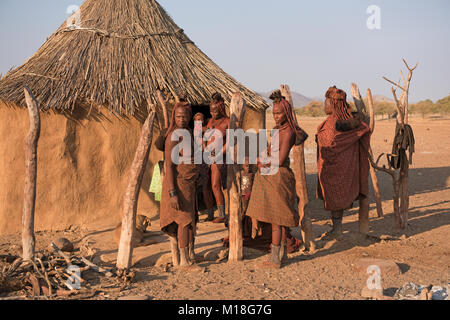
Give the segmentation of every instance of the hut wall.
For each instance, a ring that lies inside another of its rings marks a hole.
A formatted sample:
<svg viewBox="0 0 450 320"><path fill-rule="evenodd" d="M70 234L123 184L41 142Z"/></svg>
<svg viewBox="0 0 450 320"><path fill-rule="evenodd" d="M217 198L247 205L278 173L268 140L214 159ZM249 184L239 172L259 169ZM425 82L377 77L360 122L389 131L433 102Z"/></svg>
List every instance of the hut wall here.
<svg viewBox="0 0 450 320"><path fill-rule="evenodd" d="M247 108L244 115L243 126L245 130L251 129L255 129L257 131L260 129L262 129L266 128L266 124L265 111L256 111L252 109L248 108Z"/></svg>
<svg viewBox="0 0 450 320"><path fill-rule="evenodd" d="M128 174L138 142L142 125L139 121L133 118L117 117L106 111L91 114L88 118L85 114L76 114L69 117L54 113L41 113L41 135L38 146L37 193L36 201L35 230L59 230L75 225L111 226L119 222L122 210L122 201L127 182ZM0 104L0 235L18 232L21 228L25 174L24 142L29 128L29 118L27 109L7 106ZM154 196L148 192L154 165L163 155L153 147L143 182L139 199L138 213L157 219L158 205L154 200Z"/></svg>

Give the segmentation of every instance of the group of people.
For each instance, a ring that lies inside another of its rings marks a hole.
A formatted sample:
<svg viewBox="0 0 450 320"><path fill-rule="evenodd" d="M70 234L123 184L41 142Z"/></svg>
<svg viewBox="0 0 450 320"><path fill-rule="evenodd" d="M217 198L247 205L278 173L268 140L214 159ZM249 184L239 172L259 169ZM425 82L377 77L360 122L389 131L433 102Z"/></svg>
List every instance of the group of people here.
<svg viewBox="0 0 450 320"><path fill-rule="evenodd" d="M196 138L189 126L192 120L202 123L202 133L214 128L221 133L223 144L222 154L226 153L227 144L225 131L229 128L230 120L226 112L224 99L217 93L212 96L210 107L211 118L206 123L204 114L200 113L193 115L191 106L185 101L179 102L174 106L168 130L164 130L159 149L164 152L164 164L160 212L160 227L170 238L172 256L174 266L183 269L195 268L194 246L198 219L197 195L201 193L208 213L207 220L217 223L226 223L224 188L226 184L226 164L213 162L212 164L174 163L172 156L173 151L178 142L172 141L171 135L177 128L191 131L192 147ZM274 174L267 175L261 174L261 169L270 167L271 163L258 159L256 173L252 170L247 158L242 166L241 183L241 192L244 217L244 232L252 238L261 236L261 224L271 225L271 241L270 258L261 265L265 268L280 268L283 261L287 258L286 241L289 236L289 228L299 226L298 200L294 175L290 167L290 154L293 147L304 143L308 136L299 126L292 107L279 90L275 91L270 97L273 102L273 115L278 132L279 142L276 153L278 169ZM360 210L368 210L368 148L370 140L370 131L368 126L353 113L346 101L346 93L332 86L326 93L325 110L329 117L319 126L316 138L318 149L318 197L324 200L325 209L331 211L333 226L330 236L337 237L342 233L342 218L344 210L350 208L355 200L360 199ZM205 142L200 142L203 150L215 142L213 138ZM220 216L214 218L214 199ZM179 150L181 158L184 150Z"/></svg>

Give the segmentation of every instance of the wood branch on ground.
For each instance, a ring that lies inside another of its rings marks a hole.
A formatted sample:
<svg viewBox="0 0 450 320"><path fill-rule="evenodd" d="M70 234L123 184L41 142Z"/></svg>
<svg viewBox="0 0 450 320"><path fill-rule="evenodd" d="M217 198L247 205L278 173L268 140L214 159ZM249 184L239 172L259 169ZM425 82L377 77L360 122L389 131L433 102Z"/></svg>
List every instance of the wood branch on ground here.
<svg viewBox="0 0 450 320"><path fill-rule="evenodd" d="M25 179L24 202L22 221L22 233L23 255L23 260L30 260L34 259L35 249L34 220L36 193L37 165L37 152L38 142L40 135L40 118L38 102L29 88L25 87L24 91L26 103L28 107L30 122L30 128L26 139L25 150L25 160L26 168Z"/></svg>
<svg viewBox="0 0 450 320"><path fill-rule="evenodd" d="M151 147L153 132L153 127L155 115L154 109L148 116L143 126L140 139L130 171L128 183L124 198L123 207L122 228L117 260L117 268L122 269L127 269L131 268L133 248L133 233L135 232L136 224L136 215L138 199L141 186L142 180L148 160Z"/></svg>
<svg viewBox="0 0 450 320"><path fill-rule="evenodd" d="M234 143L231 151L234 156L234 164L228 166L227 173L227 188L229 195L229 254L228 261L231 262L242 261L244 257L243 250L243 229L242 222L243 218L241 198L241 175L239 167L237 163L237 147L236 143ZM246 108L246 104L241 94L237 91L232 97L230 108L230 124L229 129L232 130L240 129L240 124L242 121Z"/></svg>
<svg viewBox="0 0 450 320"><path fill-rule="evenodd" d="M298 206L300 219L299 222L305 249L314 252L316 249L316 245L314 240L314 236L311 218L310 216L308 191L307 187L306 172L304 149L304 144L293 147L294 166L295 165L293 172L294 172L296 183L296 189L299 200ZM281 93L291 105L295 111L292 96L289 85L281 85L280 87ZM298 118L294 111L294 117Z"/></svg>
<svg viewBox="0 0 450 320"><path fill-rule="evenodd" d="M90 261L83 257L82 256L82 261L89 267L96 271L97 272L105 274L105 276L110 277L114 276L112 272L108 270L103 268L96 265Z"/></svg>
<svg viewBox="0 0 450 320"><path fill-rule="evenodd" d="M55 251L59 255L65 260L68 266L70 266L72 264L71 260L68 255L63 252L52 242L50 245Z"/></svg>

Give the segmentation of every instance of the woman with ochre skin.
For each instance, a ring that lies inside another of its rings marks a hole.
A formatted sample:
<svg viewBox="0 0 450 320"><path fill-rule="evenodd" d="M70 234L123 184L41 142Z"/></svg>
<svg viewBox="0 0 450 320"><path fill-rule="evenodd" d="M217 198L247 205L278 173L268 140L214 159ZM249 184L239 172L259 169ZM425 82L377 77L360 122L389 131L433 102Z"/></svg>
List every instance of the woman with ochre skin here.
<svg viewBox="0 0 450 320"><path fill-rule="evenodd" d="M361 234L367 235L369 227L367 223L369 214L368 183L369 166L368 161L368 151L370 144L370 128L353 113L346 100L347 94L334 86L329 88L325 95L326 99L324 107L327 117L325 121L319 125L316 136L317 148L318 187L317 192L318 198L323 200L325 209L331 212L332 230L323 235L322 240L333 239L340 239L343 234L342 223L344 210L352 207L354 201L359 199L360 205L360 221L359 230Z"/></svg>
<svg viewBox="0 0 450 320"><path fill-rule="evenodd" d="M212 97L213 100L210 105L210 112L212 116L207 125L207 129L213 129L217 130L222 134L223 140L223 147L222 149L224 157L223 164L211 163L211 183L213 192L217 205L219 213L219 217L212 222L217 223L224 223L226 219L225 214L225 202L223 190L223 186L226 181L226 166L225 162L226 146L226 132L229 128L230 120L226 113L225 109L224 100L219 93L215 93ZM214 143L215 139L213 136L207 143L208 147ZM213 152L212 157L216 156ZM212 220L213 216L208 218Z"/></svg>
<svg viewBox="0 0 450 320"><path fill-rule="evenodd" d="M214 205L213 196L211 190L211 180L209 166L206 164L201 164L199 174L199 183L202 187L203 198L207 209L208 215L207 221L214 221L214 208L213 210ZM201 113L197 113L194 117L194 122L201 122L202 126L201 131L202 129L202 134L198 142L202 147L202 152L206 146L206 143L204 143L202 138L204 134L207 129L206 127L205 116Z"/></svg>
<svg viewBox="0 0 450 320"><path fill-rule="evenodd" d="M290 168L290 163L289 154L294 145L303 143L307 137L306 133L299 128L293 113L293 110L289 103L282 97L280 92L276 91L271 95L271 99L274 100L273 115L276 125L274 129L278 129L279 146L279 150L271 150L272 156L278 151L278 159L279 166L278 171L272 174L266 175L261 175L261 169L264 168L274 167L274 163L262 164L258 159L258 164L259 172L256 174L252 190L252 194L247 211L247 215L254 220L272 224L272 238L271 255L269 260L263 263L262 268L280 268L283 260L286 256L286 238L289 227L294 227L298 226L299 220L297 206L296 208L297 199L294 174Z"/></svg>
<svg viewBox="0 0 450 320"><path fill-rule="evenodd" d="M198 167L192 160L191 164L174 164L172 157L172 151L176 145L180 143L171 139L173 132L178 129L184 129L189 130L188 126L191 119L191 109L189 104L182 102L175 105L173 112L170 126L165 136L165 174L163 179L160 218L161 229L171 237L177 239L178 245L171 240L171 249L175 260L174 265L179 264L180 269L193 269L193 265L194 261L189 256L189 240L193 238L194 231L192 227L195 223L196 215L196 182L198 178ZM183 156L181 149L179 156ZM190 145L193 146L193 140Z"/></svg>

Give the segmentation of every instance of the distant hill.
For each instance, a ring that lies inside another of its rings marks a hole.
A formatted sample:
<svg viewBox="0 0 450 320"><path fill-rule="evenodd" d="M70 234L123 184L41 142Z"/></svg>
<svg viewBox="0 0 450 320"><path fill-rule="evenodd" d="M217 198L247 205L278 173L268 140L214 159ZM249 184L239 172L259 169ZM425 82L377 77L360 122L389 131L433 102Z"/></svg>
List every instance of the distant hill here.
<svg viewBox="0 0 450 320"><path fill-rule="evenodd" d="M305 96L296 92L291 92L293 100L294 106L294 107L299 108L301 108L305 106L310 102L312 101L312 99ZM270 95L272 91L271 92L261 93L256 93L258 94L264 98L269 104L270 105L272 105L272 101L269 98Z"/></svg>
<svg viewBox="0 0 450 320"><path fill-rule="evenodd" d="M320 101L322 102L326 99L323 97L316 97L310 98L296 92L292 92L293 100L295 108L302 108L307 105L312 101ZM393 104L394 100L383 95L373 95L373 97L374 101L381 102L389 102ZM267 92L263 93L261 92L257 92L262 98L268 102L270 106L272 106L272 102L269 98L271 92ZM350 94L347 98L347 101L352 102L353 102L353 98Z"/></svg>
<svg viewBox="0 0 450 320"><path fill-rule="evenodd" d="M385 96L381 95L373 95L373 97L374 101L385 102L395 103L394 102L394 100Z"/></svg>

